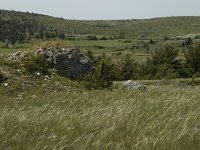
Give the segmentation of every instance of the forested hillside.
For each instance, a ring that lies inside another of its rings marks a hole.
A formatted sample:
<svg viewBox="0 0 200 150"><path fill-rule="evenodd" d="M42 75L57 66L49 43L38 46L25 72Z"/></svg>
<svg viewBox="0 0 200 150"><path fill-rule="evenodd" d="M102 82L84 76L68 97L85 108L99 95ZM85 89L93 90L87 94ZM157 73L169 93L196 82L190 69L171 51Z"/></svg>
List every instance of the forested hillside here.
<svg viewBox="0 0 200 150"><path fill-rule="evenodd" d="M0 40L8 39L14 43L18 41L30 40L32 38L36 38L40 39L47 38L53 38L57 37L61 38L70 37L74 37L74 36L79 38L83 36L92 35L111 37L120 39L121 38L145 39L152 38L158 38L179 36L183 36L189 34L200 34L200 17L178 17L156 18L152 19L130 20L83 20L70 20L32 13L26 12L18 12L14 11L0 10Z"/></svg>
<svg viewBox="0 0 200 150"><path fill-rule="evenodd" d="M0 40L3 41L6 39L7 39L13 44L18 41L20 42L24 42L25 41L30 40L33 38L41 39L46 38L52 38L57 37L62 33L59 33L56 29L52 27L48 27L39 22L35 19L39 15L32 13L25 13L13 11L10 11L0 10Z"/></svg>

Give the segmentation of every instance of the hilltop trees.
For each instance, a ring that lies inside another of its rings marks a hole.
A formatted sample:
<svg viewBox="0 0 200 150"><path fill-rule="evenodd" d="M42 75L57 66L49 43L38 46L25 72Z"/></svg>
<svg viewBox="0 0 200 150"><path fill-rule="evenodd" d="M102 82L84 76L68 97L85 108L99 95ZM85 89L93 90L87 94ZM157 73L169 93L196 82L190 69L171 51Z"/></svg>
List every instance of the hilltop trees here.
<svg viewBox="0 0 200 150"><path fill-rule="evenodd" d="M4 42L6 38L13 46L16 42L22 43L24 42L32 39L33 38L31 37L40 39L47 38L52 38L57 37L62 39L66 38L65 37L64 33L60 32L53 28L38 22L39 21L35 20L35 14L29 13L23 13L11 11L8 11L0 10L0 41Z"/></svg>

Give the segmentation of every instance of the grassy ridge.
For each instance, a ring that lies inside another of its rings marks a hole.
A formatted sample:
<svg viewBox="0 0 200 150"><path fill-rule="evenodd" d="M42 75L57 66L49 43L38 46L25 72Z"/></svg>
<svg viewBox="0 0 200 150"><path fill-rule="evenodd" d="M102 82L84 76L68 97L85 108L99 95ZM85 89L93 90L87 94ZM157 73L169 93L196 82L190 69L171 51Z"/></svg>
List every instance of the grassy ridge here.
<svg viewBox="0 0 200 150"><path fill-rule="evenodd" d="M122 20L70 20L43 15L32 13L24 12L8 11L3 10L0 17L4 20L13 17L20 22L27 19L30 20L34 20L38 26L43 26L47 31L55 30L59 32L63 32L67 35L82 35L93 34L98 35L115 36L119 36L120 34L124 34L125 38L139 39L156 38L162 38L166 35L173 36L192 34L199 34L200 28L200 17L195 17L191 16L185 17L168 17L162 18L144 19Z"/></svg>
<svg viewBox="0 0 200 150"><path fill-rule="evenodd" d="M146 92L117 90L112 92L107 90L103 91L86 91L75 86L66 86L70 83L62 79L59 84L65 85L65 88L59 89L57 80L51 81L37 80L31 91L27 90L14 96L5 94L8 88L0 86L1 97L0 104L0 149L74 149L78 150L101 149L140 149L145 150L155 149L160 150L164 149L175 150L191 150L200 148L199 123L199 109L200 105L199 98L199 87L181 87L168 85L160 83L156 84L149 83Z"/></svg>
<svg viewBox="0 0 200 150"><path fill-rule="evenodd" d="M200 17L178 17L156 18L152 19L124 20L102 20L98 21L98 20L93 21L71 20L66 20L58 18L54 18L47 16L45 17L41 16L37 16L36 19L37 20L42 23L46 25L50 25L62 30L63 32L71 34L85 34L108 35L119 35L120 33L124 33L127 39L128 38L162 38L166 35L173 36L181 35L185 35L189 33L198 34L199 34L200 26Z"/></svg>

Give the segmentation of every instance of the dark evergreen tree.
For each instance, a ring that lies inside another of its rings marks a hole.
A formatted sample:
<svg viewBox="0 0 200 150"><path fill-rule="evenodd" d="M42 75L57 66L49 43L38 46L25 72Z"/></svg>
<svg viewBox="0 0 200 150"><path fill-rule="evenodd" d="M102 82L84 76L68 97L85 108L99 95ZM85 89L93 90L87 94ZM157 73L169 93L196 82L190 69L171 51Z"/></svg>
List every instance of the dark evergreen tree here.
<svg viewBox="0 0 200 150"><path fill-rule="evenodd" d="M192 38L190 37L188 38L184 41L184 45L187 46L189 46L193 44Z"/></svg>
<svg viewBox="0 0 200 150"><path fill-rule="evenodd" d="M196 46L194 46L189 48L185 53L186 62L194 71L195 72L200 72L200 45Z"/></svg>
<svg viewBox="0 0 200 150"><path fill-rule="evenodd" d="M134 78L136 78L137 74L136 76L137 72L136 74L137 63L130 57L132 56L128 54L126 55L125 55L119 63L120 71L120 79L122 80L126 80Z"/></svg>

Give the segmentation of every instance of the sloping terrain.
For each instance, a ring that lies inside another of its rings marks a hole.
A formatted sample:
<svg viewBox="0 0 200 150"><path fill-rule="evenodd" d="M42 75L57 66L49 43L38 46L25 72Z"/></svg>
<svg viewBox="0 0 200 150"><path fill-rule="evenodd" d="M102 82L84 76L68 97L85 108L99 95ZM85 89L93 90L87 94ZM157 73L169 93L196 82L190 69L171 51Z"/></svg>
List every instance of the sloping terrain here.
<svg viewBox="0 0 200 150"><path fill-rule="evenodd" d="M33 28L31 31L38 34L43 30L43 34L50 34L49 38L53 34L65 33L67 35L85 35L90 34L111 36L121 38L163 38L165 35L172 36L191 34L195 34L199 33L200 29L200 17L177 17L155 18L151 19L123 20L70 20L43 15L32 13L1 10L0 13L0 22L2 25L2 20L9 20L13 23L21 25L25 20L25 26L29 26ZM1 26L0 31L4 29ZM45 31L51 32L47 33ZM14 23L13 18L15 21Z"/></svg>

